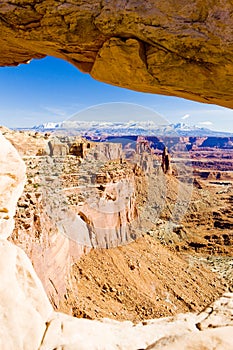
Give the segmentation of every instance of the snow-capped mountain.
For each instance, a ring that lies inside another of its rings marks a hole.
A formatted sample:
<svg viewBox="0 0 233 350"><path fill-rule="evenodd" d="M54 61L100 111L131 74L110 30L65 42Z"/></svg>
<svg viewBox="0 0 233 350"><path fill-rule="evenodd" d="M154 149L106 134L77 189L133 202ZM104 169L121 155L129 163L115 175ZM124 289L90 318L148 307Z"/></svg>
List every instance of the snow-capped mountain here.
<svg viewBox="0 0 233 350"><path fill-rule="evenodd" d="M62 127L61 126L62 122L59 123L49 122L47 123L46 123L34 126L33 129L38 130L54 129Z"/></svg>
<svg viewBox="0 0 233 350"><path fill-rule="evenodd" d="M230 133L215 131L205 128L201 128L194 125L190 125L183 123L159 125L152 121L139 121L117 122L109 122L85 121L69 120L64 122L56 123L51 123L51 122L32 127L35 130L42 131L51 130L49 131L58 130L65 130L69 133L78 133L83 136L87 136L90 135L95 136L110 135L119 136L123 135L127 136L128 135L169 136L230 136Z"/></svg>

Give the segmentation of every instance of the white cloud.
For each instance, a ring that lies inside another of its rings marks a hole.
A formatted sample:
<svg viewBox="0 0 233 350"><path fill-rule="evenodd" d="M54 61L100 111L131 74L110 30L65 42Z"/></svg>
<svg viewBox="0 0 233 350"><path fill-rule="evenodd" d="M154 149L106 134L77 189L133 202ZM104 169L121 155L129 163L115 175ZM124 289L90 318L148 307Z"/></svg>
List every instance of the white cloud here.
<svg viewBox="0 0 233 350"><path fill-rule="evenodd" d="M67 114L65 110L60 108L55 107L43 106L42 108L48 112L52 114L63 116L66 116Z"/></svg>
<svg viewBox="0 0 233 350"><path fill-rule="evenodd" d="M78 109L79 111L81 106L81 108L84 108L84 105L79 103L74 103L72 104L60 106L43 106L45 105L40 106L41 108L47 112L48 112L53 115L68 118L68 117L70 118L75 112L76 114Z"/></svg>
<svg viewBox="0 0 233 350"><path fill-rule="evenodd" d="M183 120L184 120L190 117L190 114L186 114L182 117L180 118Z"/></svg>
<svg viewBox="0 0 233 350"><path fill-rule="evenodd" d="M198 122L197 124L202 125L206 125L209 126L214 124L210 121L202 121L204 122Z"/></svg>

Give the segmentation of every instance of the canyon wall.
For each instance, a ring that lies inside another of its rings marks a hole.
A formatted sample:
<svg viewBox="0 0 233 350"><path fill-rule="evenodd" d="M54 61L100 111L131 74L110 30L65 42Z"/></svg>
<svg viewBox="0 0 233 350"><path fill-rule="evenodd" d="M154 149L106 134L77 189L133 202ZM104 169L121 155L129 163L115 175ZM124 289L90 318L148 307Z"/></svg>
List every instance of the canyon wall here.
<svg viewBox="0 0 233 350"><path fill-rule="evenodd" d="M0 66L13 66L22 63L27 63L34 58L42 58L48 55L66 60L82 71L90 74L95 79L111 84L140 91L168 95L172 95L207 103L212 103L233 108L233 91L232 84L233 70L232 29L233 25L232 4L231 0L194 0L187 2L183 0L156 1L158 0L142 1L125 0L103 1L94 0L84 1L43 1L19 0L9 1L5 0L0 3L0 28L1 32L0 45Z"/></svg>
<svg viewBox="0 0 233 350"><path fill-rule="evenodd" d="M137 206L137 192L142 190L138 187L138 180L142 175L134 171L133 167L127 165L123 160L123 154L121 144L88 142L83 139L68 138L65 140L33 132L14 132L4 128L4 134L15 146L21 154L27 166L27 179L23 193L19 200L15 217L16 221L15 229L9 239L25 251L30 258L37 273L41 280L49 298L55 308L59 310L59 304L64 301L69 283L71 266L85 253L89 252L91 248L107 248L125 244L132 240L131 233L131 225L138 219Z"/></svg>

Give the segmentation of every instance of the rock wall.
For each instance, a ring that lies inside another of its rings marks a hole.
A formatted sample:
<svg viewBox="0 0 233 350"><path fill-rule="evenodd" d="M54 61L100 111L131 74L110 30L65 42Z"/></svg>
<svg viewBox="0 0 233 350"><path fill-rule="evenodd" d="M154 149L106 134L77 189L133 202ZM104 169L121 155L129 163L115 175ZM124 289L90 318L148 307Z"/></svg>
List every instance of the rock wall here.
<svg viewBox="0 0 233 350"><path fill-rule="evenodd" d="M11 130L5 127L0 126L0 130L6 139L11 142L11 143L16 149L22 158L24 156L29 156L29 157L38 155L42 155L46 154L46 150L47 146L48 143L46 134L44 134L32 131L19 131Z"/></svg>
<svg viewBox="0 0 233 350"><path fill-rule="evenodd" d="M0 181L0 194L1 192L0 201L0 237L4 238L8 238L11 234L13 230L14 226L14 221L13 217L14 215L17 202L18 199L23 190L25 181L25 165L21 159L20 159L16 150L11 144L10 142L6 140L0 132L1 154Z"/></svg>
<svg viewBox="0 0 233 350"><path fill-rule="evenodd" d="M232 35L233 19L231 14L232 2L228 0L193 0L189 2L182 0L159 1L155 0L145 1L122 0L106 1L95 0L83 1L57 1L53 0L40 2L28 0L21 0L9 1L5 0L0 3L0 29L2 34L0 41L0 66L6 66L27 63L33 58L41 58L49 55L64 59L71 63L81 70L90 74L96 79L111 84L139 91L178 96L197 101L217 104L233 108L233 90L232 86L233 64Z"/></svg>
<svg viewBox="0 0 233 350"><path fill-rule="evenodd" d="M28 156L27 149L22 147L25 142L16 142L19 133L7 131L6 136L14 143L24 157L27 167L27 180L24 192L19 201L16 216L16 225L10 240L25 251L30 258L54 307L58 309L66 294L66 289L69 284L70 269L73 262L76 261L93 247L103 248L116 246L133 240L130 235L130 225L137 219L135 175L132 169L126 163L122 164L122 147L118 144L88 142L84 139L74 143L69 137L66 141L61 142L59 138L50 137L43 140L45 144L50 145L50 152L45 148L50 155L35 156L38 152L37 140L43 137L25 134L27 142L32 145L31 149L34 153ZM68 155L69 149L74 151L76 155ZM100 169L105 163L109 165L104 169ZM60 194L64 189L65 195ZM21 139L24 134L20 133ZM117 158L115 162L111 160ZM67 205L62 204L67 201Z"/></svg>
<svg viewBox="0 0 233 350"><path fill-rule="evenodd" d="M132 168L127 164L122 164L115 162L112 164L107 166L103 172L97 173L94 185L96 185L95 189L91 190L86 201L77 206L77 212L80 217L86 224L89 234L91 246L95 248L108 248L117 246L128 243L133 239L131 236L131 226L138 218L138 213L136 204L138 196L136 182L136 175Z"/></svg>
<svg viewBox="0 0 233 350"><path fill-rule="evenodd" d="M115 160L119 160L124 157L123 156L122 146L120 143L98 142L94 142L88 141L84 138L76 138L75 142L71 143L69 150L69 153L83 159L96 160L100 161Z"/></svg>
<svg viewBox="0 0 233 350"><path fill-rule="evenodd" d="M69 148L67 144L66 143L62 143L58 138L54 137L55 138L51 138L48 142L47 153L52 157L58 157L65 156L69 154Z"/></svg>

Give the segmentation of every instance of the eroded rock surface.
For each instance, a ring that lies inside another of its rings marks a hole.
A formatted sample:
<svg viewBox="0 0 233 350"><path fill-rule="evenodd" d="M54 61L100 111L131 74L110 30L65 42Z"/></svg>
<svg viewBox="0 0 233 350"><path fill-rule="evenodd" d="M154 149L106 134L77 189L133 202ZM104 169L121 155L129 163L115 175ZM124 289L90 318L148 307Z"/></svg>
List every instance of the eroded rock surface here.
<svg viewBox="0 0 233 350"><path fill-rule="evenodd" d="M30 156L21 133L5 130L5 136L12 142L22 155L27 166L27 180L23 195L18 202L18 209L16 215L16 226L10 240L24 250L30 258L54 307L59 310L59 302L65 298L70 266L93 247L104 248L117 245L130 240L129 225L137 218L136 201L136 189L134 183L137 178L132 169L122 162L122 148L119 144L87 142L86 140L72 137L61 138L25 132L25 138L30 146ZM126 208L122 208L121 200L123 199ZM110 164L104 169L105 162ZM68 155L69 151L76 155ZM124 200L127 196L131 197Z"/></svg>
<svg viewBox="0 0 233 350"><path fill-rule="evenodd" d="M232 306L233 294L228 293L200 314L180 314L175 317L165 318L143 322L136 325L128 321L124 322L119 322L106 319L99 321L95 321L76 319L59 313L55 314L49 319L47 331L44 338L40 349L44 350L56 348L57 350L62 343L64 350L78 349L83 350L95 349L108 350L110 349L115 350L159 349L164 350L189 349L198 350L205 349L230 350L232 347ZM225 313L225 319L218 322L212 325L211 315L206 317L212 307L216 312L215 316ZM209 318L209 324L207 328L201 332L198 326L204 317L206 322ZM217 303L219 307L215 307Z"/></svg>
<svg viewBox="0 0 233 350"><path fill-rule="evenodd" d="M4 240L0 239L0 278L1 282L0 293L0 307L1 311L0 316L0 348L3 350L27 350L38 349L46 329L46 321L51 316L53 309L48 299L40 281L33 268L30 261L26 255L22 250L11 243Z"/></svg>
<svg viewBox="0 0 233 350"><path fill-rule="evenodd" d="M154 344L146 348L146 350L178 350L182 349L203 350L210 350L214 349L221 350L232 350L232 335L233 327L222 327L224 328L210 329L203 332L196 333L194 337L194 333L188 334L176 335L172 337L163 338Z"/></svg>
<svg viewBox="0 0 233 350"><path fill-rule="evenodd" d="M139 91L178 96L198 101L217 104L232 108L233 104L232 100L233 92L232 84L233 68L232 29L233 25L232 10L232 2L228 0L194 0L187 2L183 0L156 1L152 0L146 2L141 0L135 1L116 0L112 1L101 1L95 0L83 1L59 0L43 1L19 0L9 1L5 0L0 3L0 28L1 32L0 47L0 66L18 65L20 63L26 63L33 58L40 58L50 55L67 60L81 70L90 73L92 77L107 83Z"/></svg>
<svg viewBox="0 0 233 350"><path fill-rule="evenodd" d="M0 137L1 149L0 160L1 164L0 171L0 194L1 192L0 201L0 238L6 238L10 236L13 230L14 226L14 221L13 217L15 213L16 204L19 197L23 191L25 180L25 164L19 156L16 150L9 141L8 142L0 132Z"/></svg>

